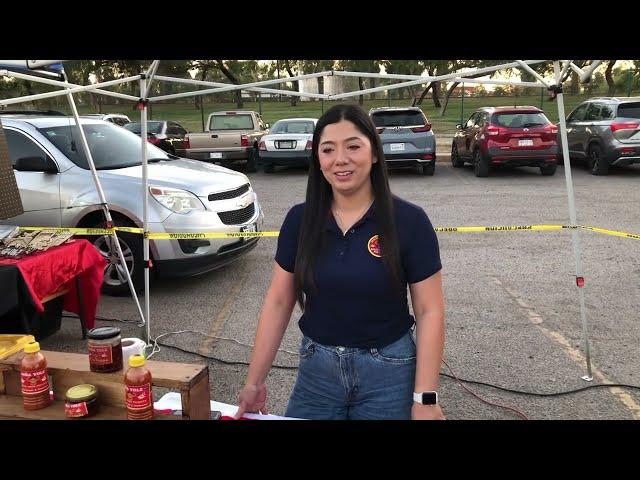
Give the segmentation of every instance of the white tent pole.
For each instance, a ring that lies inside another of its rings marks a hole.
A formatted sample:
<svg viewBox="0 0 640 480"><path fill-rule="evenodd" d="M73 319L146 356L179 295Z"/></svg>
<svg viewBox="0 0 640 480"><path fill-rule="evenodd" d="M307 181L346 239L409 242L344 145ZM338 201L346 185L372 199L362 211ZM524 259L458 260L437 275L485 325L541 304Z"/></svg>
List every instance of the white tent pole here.
<svg viewBox="0 0 640 480"><path fill-rule="evenodd" d="M569 68L572 62L572 60L566 60L565 62L564 60L564 65L560 75L560 79L563 79Z"/></svg>
<svg viewBox="0 0 640 480"><path fill-rule="evenodd" d="M471 74L490 73L500 70L510 68L517 68L521 65L515 62L510 63L481 68L466 72L456 72L434 77L418 75L398 74L393 74L385 73L385 74L366 72L334 71L334 76L347 76L386 79L411 80L423 79L425 82L435 81L450 80L456 77L463 76L467 73ZM528 60L523 62L528 65L536 64L545 62L548 60Z"/></svg>
<svg viewBox="0 0 640 480"><path fill-rule="evenodd" d="M130 82L131 81L136 80L140 77L138 76L122 79L99 83L94 85L74 87L59 91L49 92L41 94L30 95L1 101L0 105L6 105L25 102L26 101L31 101L76 93L81 92L95 90L103 86L107 86ZM32 77L30 80L36 81L36 77Z"/></svg>
<svg viewBox="0 0 640 480"><path fill-rule="evenodd" d="M325 99L327 95L290 91L292 90L282 90L254 87L250 87L245 90L264 93L281 94L285 94L290 96L307 97L312 98ZM169 77L157 75L154 78L161 81L166 81L174 83L182 83L187 84L220 87L228 86L230 84L218 82L204 81L192 79L186 79ZM153 97L148 100L153 101ZM284 83L284 79L281 83Z"/></svg>
<svg viewBox="0 0 640 480"><path fill-rule="evenodd" d="M75 88L81 86L76 84L37 77L16 72L12 72L4 70L0 70L0 76L6 76L29 81L34 81L55 86ZM104 95L130 100L137 101L137 98L133 96L109 91L96 88L94 93L100 93Z"/></svg>
<svg viewBox="0 0 640 480"><path fill-rule="evenodd" d="M328 76L334 73L330 71L325 71L316 73L296 76L297 77L288 77L281 79L268 80L238 85L228 85L224 87L175 94L153 97L148 100L155 101L164 100L201 95L239 90L244 90L250 87L269 85L294 81L299 80Z"/></svg>
<svg viewBox="0 0 640 480"><path fill-rule="evenodd" d="M148 173L147 140L148 125L147 124L147 100L146 75L141 75L140 80L141 129L142 161L142 194L143 216L143 246L144 268L144 309L146 324L145 338L147 347L149 347L151 342L150 329L150 295L149 274L150 266L149 249L148 228Z"/></svg>
<svg viewBox="0 0 640 480"><path fill-rule="evenodd" d="M388 85L335 95L328 95L330 100L342 99L376 92L392 90L429 82L422 79L417 80ZM481 84L514 85L541 88L547 88L547 86L539 83L501 80L495 80L491 81L476 79L455 78L447 80L449 81L465 82Z"/></svg>
<svg viewBox="0 0 640 480"><path fill-rule="evenodd" d="M586 68L585 67L584 71L580 77L580 82L585 83L587 83L590 79L590 77L594 71L602 62L602 60L593 60L591 64Z"/></svg>
<svg viewBox="0 0 640 480"><path fill-rule="evenodd" d="M160 62L160 60L154 60L146 73L148 80L146 86L146 91L148 92L154 79L156 72ZM148 97L147 96L146 94L144 98Z"/></svg>
<svg viewBox="0 0 640 480"><path fill-rule="evenodd" d="M569 66L572 70L580 76L584 75L584 71L572 62L571 62Z"/></svg>
<svg viewBox="0 0 640 480"><path fill-rule="evenodd" d="M582 255L578 229L572 227L571 231L572 241L576 267L576 284L578 289L580 306L584 347L587 367L587 374L581 378L584 380L589 381L593 380L591 363L585 300L584 291L582 287L584 281L581 256ZM561 83L557 83L556 88L560 133L564 163L565 179L566 183L570 220L570 225L573 227L577 225L571 169L566 127L564 103ZM559 61L553 61L556 81L560 81L560 68Z"/></svg>
<svg viewBox="0 0 640 480"><path fill-rule="evenodd" d="M112 225L113 221L110 212L95 166L88 144L84 130L81 126L79 115L72 93L67 93L67 97L80 135L81 144L88 162L105 217L107 225ZM129 273L123 253L115 231L113 233L112 241L115 246L128 283L133 297L135 301L142 323L144 319L133 283ZM120 277L120 270L116 267L116 271ZM66 74L63 67L63 74L66 80Z"/></svg>
<svg viewBox="0 0 640 480"><path fill-rule="evenodd" d="M528 65L524 62L520 60L516 60L520 67L532 75L540 82L547 87L549 87L550 86L545 79Z"/></svg>

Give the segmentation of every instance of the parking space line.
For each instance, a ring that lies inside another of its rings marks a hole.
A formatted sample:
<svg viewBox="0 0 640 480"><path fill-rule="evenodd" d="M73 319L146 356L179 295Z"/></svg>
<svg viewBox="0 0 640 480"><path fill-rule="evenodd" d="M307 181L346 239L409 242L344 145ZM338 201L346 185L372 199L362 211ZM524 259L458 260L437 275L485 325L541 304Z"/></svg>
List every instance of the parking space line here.
<svg viewBox="0 0 640 480"><path fill-rule="evenodd" d="M505 285L496 276L489 276L492 280L506 292L520 307L526 314L531 323L539 329L542 333L561 347L570 359L582 366L586 365L586 359L580 351L571 346L570 342L560 333L543 326L544 319L520 296L518 292ZM612 387L608 389L631 413L634 419L640 420L640 406L634 401L633 397L619 387ZM592 373L601 383L614 383L595 367L592 364Z"/></svg>
<svg viewBox="0 0 640 480"><path fill-rule="evenodd" d="M232 305L236 300L240 298L240 292L249 274L249 269L244 267L244 271L236 283L234 283L229 291L222 307L212 322L207 333L209 336L205 338L198 351L201 355L206 355L215 339L211 337L218 336L229 314Z"/></svg>

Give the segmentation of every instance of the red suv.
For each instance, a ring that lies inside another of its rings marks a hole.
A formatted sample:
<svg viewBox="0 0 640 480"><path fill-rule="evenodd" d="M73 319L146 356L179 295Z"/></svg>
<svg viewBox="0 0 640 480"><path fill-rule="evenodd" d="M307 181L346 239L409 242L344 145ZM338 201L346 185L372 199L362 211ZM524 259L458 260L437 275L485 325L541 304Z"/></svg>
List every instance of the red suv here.
<svg viewBox="0 0 640 480"><path fill-rule="evenodd" d="M542 175L553 175L557 167L557 127L550 122L541 109L531 106L521 106L519 107L483 107L474 112L464 125L456 125L457 131L452 142L451 160L454 167L462 168L466 161L474 165L475 175L479 177L487 177L491 166L507 165L512 166L534 166L540 168Z"/></svg>

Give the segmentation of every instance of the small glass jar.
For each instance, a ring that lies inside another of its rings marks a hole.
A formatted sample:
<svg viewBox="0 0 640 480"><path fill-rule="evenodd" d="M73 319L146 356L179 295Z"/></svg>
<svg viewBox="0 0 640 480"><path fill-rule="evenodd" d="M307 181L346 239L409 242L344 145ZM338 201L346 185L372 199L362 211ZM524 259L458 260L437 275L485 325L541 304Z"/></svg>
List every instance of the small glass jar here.
<svg viewBox="0 0 640 480"><path fill-rule="evenodd" d="M122 349L120 328L115 327L99 327L87 331L90 370L94 372L107 373L122 370L123 366L122 357Z"/></svg>
<svg viewBox="0 0 640 480"><path fill-rule="evenodd" d="M88 384L82 384L69 388L66 393L65 413L68 418L83 418L92 416L97 413L98 409L97 394L97 390L95 386Z"/></svg>

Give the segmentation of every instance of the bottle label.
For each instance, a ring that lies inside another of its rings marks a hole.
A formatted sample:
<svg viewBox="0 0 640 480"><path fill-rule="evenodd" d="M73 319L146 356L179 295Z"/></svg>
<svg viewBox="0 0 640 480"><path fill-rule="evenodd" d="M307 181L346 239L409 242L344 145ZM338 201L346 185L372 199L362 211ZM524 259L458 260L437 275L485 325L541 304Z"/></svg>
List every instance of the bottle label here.
<svg viewBox="0 0 640 480"><path fill-rule="evenodd" d="M65 413L67 417L82 417L88 415L88 410L86 402L81 402L77 403L65 403Z"/></svg>
<svg viewBox="0 0 640 480"><path fill-rule="evenodd" d="M113 363L112 348L110 345L99 345L89 344L88 348L89 354L89 358L90 364L97 365L109 365Z"/></svg>
<svg viewBox="0 0 640 480"><path fill-rule="evenodd" d="M125 402L128 409L143 409L148 408L152 405L151 388L151 383L144 384L146 385L134 386L126 385Z"/></svg>
<svg viewBox="0 0 640 480"><path fill-rule="evenodd" d="M36 394L44 392L49 392L49 382L46 368L33 371L21 371L21 389L23 394Z"/></svg>

